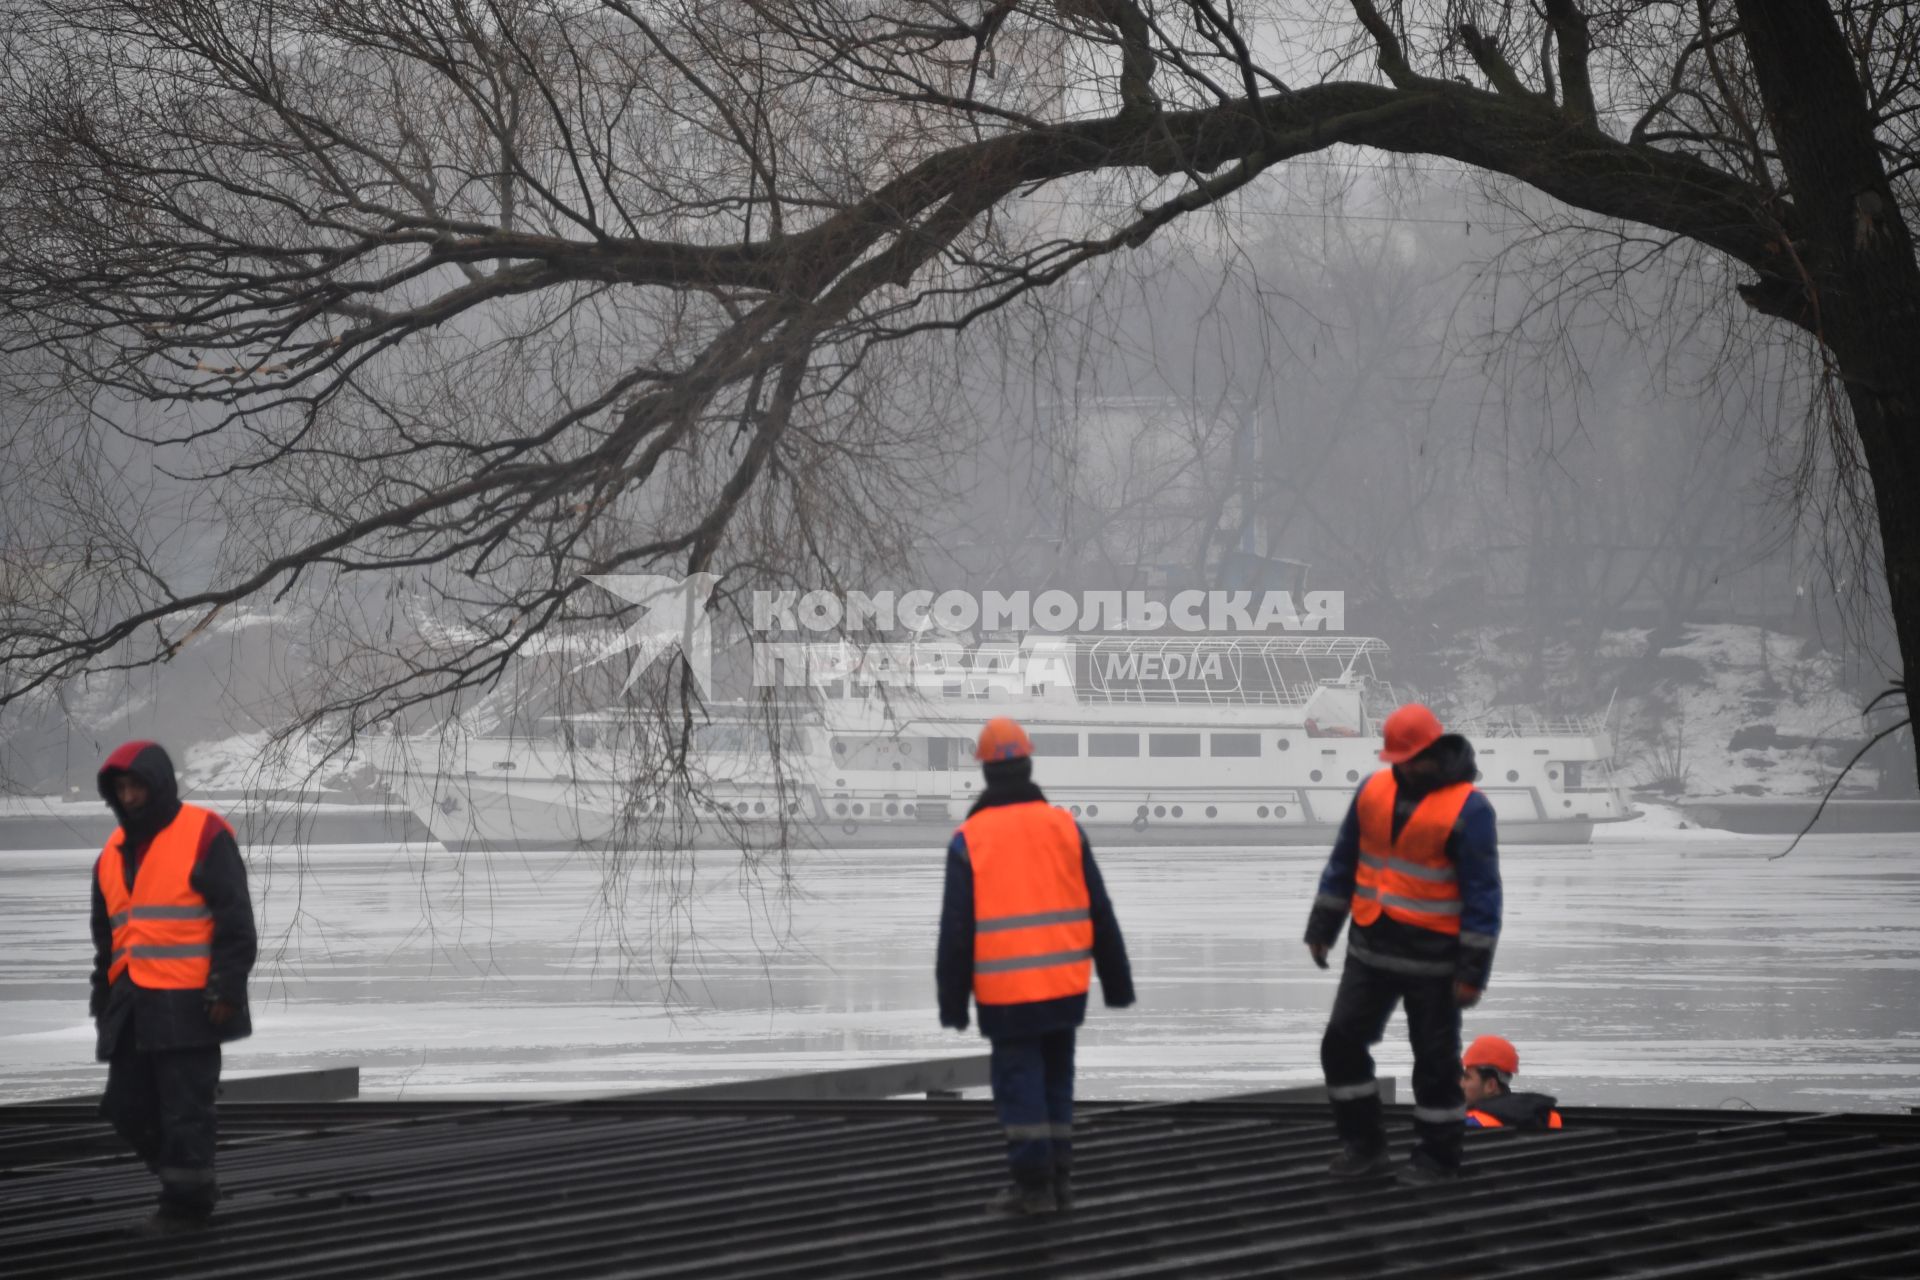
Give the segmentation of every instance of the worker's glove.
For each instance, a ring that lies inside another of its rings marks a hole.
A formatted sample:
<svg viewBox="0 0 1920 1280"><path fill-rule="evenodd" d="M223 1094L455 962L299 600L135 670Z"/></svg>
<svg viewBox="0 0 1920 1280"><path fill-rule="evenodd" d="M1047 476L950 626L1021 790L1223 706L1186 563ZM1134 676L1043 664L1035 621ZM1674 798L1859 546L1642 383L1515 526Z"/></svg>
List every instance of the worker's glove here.
<svg viewBox="0 0 1920 1280"><path fill-rule="evenodd" d="M1478 1004L1482 995L1482 989L1463 981L1456 980L1453 985L1454 996L1456 1004L1463 1009L1469 1009Z"/></svg>
<svg viewBox="0 0 1920 1280"><path fill-rule="evenodd" d="M205 1008L209 1022L216 1027L224 1026L240 1011L238 1005L221 997L212 991L206 991L205 996Z"/></svg>
<svg viewBox="0 0 1920 1280"><path fill-rule="evenodd" d="M1330 967L1328 962L1329 946L1324 943L1308 942L1307 946L1311 957L1316 966L1322 970L1326 970Z"/></svg>
<svg viewBox="0 0 1920 1280"><path fill-rule="evenodd" d="M96 1021L103 1016L107 1008L109 988L103 984L96 984L91 989L89 999L89 1016Z"/></svg>

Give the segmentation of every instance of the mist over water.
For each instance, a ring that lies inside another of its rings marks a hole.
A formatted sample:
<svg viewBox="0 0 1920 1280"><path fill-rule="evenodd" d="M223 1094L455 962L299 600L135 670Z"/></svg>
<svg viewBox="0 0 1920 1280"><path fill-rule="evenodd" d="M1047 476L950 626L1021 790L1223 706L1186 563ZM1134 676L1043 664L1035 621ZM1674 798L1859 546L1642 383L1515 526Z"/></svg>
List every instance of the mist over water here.
<svg viewBox="0 0 1920 1280"><path fill-rule="evenodd" d="M680 887L591 854L449 854L435 845L254 849L250 854L264 947L253 990L257 1035L226 1050L230 1074L359 1065L366 1097L603 1094L986 1050L983 1040L938 1028L931 977L943 855L937 848L795 855L795 894L784 901L722 853L701 854L694 879ZM1508 915L1487 1000L1466 1016L1465 1035L1498 1032L1519 1044L1523 1085L1580 1103L1890 1110L1920 1103L1920 870L1913 836L1814 837L1786 860L1768 861L1786 841L1685 832L1605 835L1588 848L1511 847L1502 852ZM1100 854L1133 958L1141 1004L1125 1011L1094 1006L1081 1042L1082 1097L1188 1098L1319 1081L1318 1042L1338 974L1315 971L1298 941L1324 854L1315 849L1154 849ZM86 1014L88 850L0 854L0 1101L87 1093L102 1085ZM1397 1016L1378 1055L1382 1071L1407 1084L1411 1063Z"/></svg>

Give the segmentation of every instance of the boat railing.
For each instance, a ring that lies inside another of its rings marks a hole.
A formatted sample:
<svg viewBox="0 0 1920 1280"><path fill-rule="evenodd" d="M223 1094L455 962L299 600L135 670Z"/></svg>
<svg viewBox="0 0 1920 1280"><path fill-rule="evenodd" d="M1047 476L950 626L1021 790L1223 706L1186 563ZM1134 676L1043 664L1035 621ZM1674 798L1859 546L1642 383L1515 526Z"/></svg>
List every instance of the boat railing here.
<svg viewBox="0 0 1920 1280"><path fill-rule="evenodd" d="M1368 637L1293 634L1283 636L1237 637L1151 636L1103 637L1076 640L1080 673L1076 695L1082 702L1105 705L1195 705L1303 707L1321 685L1350 685L1376 679L1371 658L1387 651L1384 642Z"/></svg>
<svg viewBox="0 0 1920 1280"><path fill-rule="evenodd" d="M1226 688L1211 687L1185 688L1122 686L1100 687L1077 690L1076 697L1081 703L1103 705L1193 705L1302 707L1312 686L1303 689L1276 681L1278 687L1266 689L1241 684Z"/></svg>
<svg viewBox="0 0 1920 1280"><path fill-rule="evenodd" d="M1448 727L1471 738L1600 737L1607 732L1606 722L1602 717L1579 715L1542 716L1503 711L1452 721Z"/></svg>

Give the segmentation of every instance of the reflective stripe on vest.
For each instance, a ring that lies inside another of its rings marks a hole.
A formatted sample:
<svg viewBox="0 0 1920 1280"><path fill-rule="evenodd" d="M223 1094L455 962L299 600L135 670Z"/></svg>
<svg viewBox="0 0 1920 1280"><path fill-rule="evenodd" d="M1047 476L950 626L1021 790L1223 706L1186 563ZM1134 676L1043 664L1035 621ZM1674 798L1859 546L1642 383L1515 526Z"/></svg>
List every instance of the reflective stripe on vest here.
<svg viewBox="0 0 1920 1280"><path fill-rule="evenodd" d="M117 829L109 839L97 864L97 879L113 928L109 982L127 973L137 986L150 989L197 989L205 987L210 977L214 924L211 909L191 885L191 875L207 843L229 828L217 815L196 806L183 805L174 820L154 837L141 859L131 891L127 887L121 848L124 833Z"/></svg>
<svg viewBox="0 0 1920 1280"><path fill-rule="evenodd" d="M975 913L974 996L981 1005L1019 1004L1085 994L1090 987L1093 929L1078 826L1067 813L1041 801L984 809L968 818L961 828L972 869Z"/></svg>
<svg viewBox="0 0 1920 1280"><path fill-rule="evenodd" d="M1397 785L1391 769L1382 769L1370 777L1355 801L1361 847L1350 911L1356 923L1369 926L1383 913L1401 922L1456 936L1460 933L1461 904L1455 870L1446 855L1447 842L1473 789L1472 783L1458 783L1436 789L1420 799L1396 840L1392 832Z"/></svg>

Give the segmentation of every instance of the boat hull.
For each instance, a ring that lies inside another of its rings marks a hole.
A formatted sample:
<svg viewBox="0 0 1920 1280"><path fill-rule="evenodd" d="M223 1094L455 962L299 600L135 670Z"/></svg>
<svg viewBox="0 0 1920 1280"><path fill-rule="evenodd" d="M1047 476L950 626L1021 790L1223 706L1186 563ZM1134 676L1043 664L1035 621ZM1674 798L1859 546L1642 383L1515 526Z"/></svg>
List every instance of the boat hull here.
<svg viewBox="0 0 1920 1280"><path fill-rule="evenodd" d="M804 786L779 793L765 787L739 789L720 802L679 808L656 800L658 811L633 812L618 786L569 784L556 779L455 776L414 773L389 779L436 840L454 850L529 850L636 848L940 848L965 816L972 796L947 797L903 790L849 805ZM1213 790L1193 794L1164 792L1136 805L1137 796L1055 794L1054 799L1078 820L1096 848L1227 846L1242 847L1329 846L1352 798L1346 789L1267 790L1254 796ZM1595 823L1584 817L1545 819L1535 794L1496 786L1487 792L1497 814L1503 843L1578 845L1590 841ZM1288 804L1254 803L1280 794Z"/></svg>

